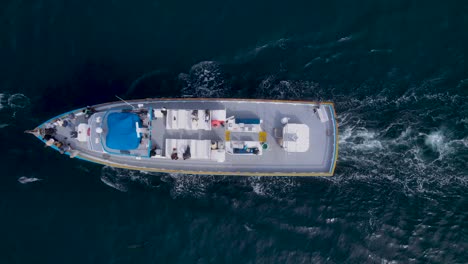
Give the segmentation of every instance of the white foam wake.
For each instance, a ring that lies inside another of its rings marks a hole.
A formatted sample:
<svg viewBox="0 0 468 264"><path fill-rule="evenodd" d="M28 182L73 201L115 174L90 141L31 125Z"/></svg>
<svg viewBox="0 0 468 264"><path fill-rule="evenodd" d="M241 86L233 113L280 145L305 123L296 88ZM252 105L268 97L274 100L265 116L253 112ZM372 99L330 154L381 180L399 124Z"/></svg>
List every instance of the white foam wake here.
<svg viewBox="0 0 468 264"><path fill-rule="evenodd" d="M334 177L326 177L325 180L341 185L358 181L372 183L384 181L393 183L392 185L410 195L416 193L439 193L447 186L453 185L468 186L467 172L462 170L467 151L468 136L461 138L446 128L428 127L420 117L428 115L426 108L414 107L416 110L408 112L407 109L422 101L437 102L444 100L448 103L464 99L443 94L427 95L406 95L396 99L389 99L383 96L370 96L364 100L336 100L339 128L339 157L337 169ZM185 196L200 197L205 195L219 183L233 181L237 187L249 187L254 194L266 197L280 198L296 191L301 188L302 179L287 177L230 177L199 175L162 174L161 180L169 184L172 196L177 197ZM128 184L137 183L150 185L148 175L138 172L122 170L116 171L106 166L101 179L107 184L122 191L128 191ZM388 122L378 123L376 112L382 111L389 107L398 114ZM273 85L291 88L283 83L275 81ZM297 96L303 96L300 90ZM454 124L455 120L448 120Z"/></svg>
<svg viewBox="0 0 468 264"><path fill-rule="evenodd" d="M24 108L30 105L30 99L26 96L24 94L18 93L10 96L9 95L8 102L8 106L14 109L17 109Z"/></svg>
<svg viewBox="0 0 468 264"><path fill-rule="evenodd" d="M311 97L313 93L317 100L323 99L320 95L314 94L318 89L319 85L320 84L309 81L291 80L287 80L279 79L274 75L270 75L265 78L261 81L257 90L256 98L282 99L302 99Z"/></svg>
<svg viewBox="0 0 468 264"><path fill-rule="evenodd" d="M379 96L370 97L359 101L349 100L343 103L347 108L340 107L340 102L335 102L340 109L338 117L340 135L339 142L339 158L336 176L328 179L338 183L344 183L356 181L375 181L381 179L389 180L397 186L401 186L408 194L419 192L441 192L446 186L453 185L468 186L468 174L463 168L463 157L467 155L468 136L460 137L461 133L453 133L445 127L433 127L431 120L435 117L454 124L458 121L448 117L450 113L434 111L438 108L421 108L421 102L426 103L434 102L440 105L456 103L463 105L464 99L457 95L439 94L424 94L408 93L394 100ZM379 122L376 112L383 111L390 109L397 113L389 123L382 122L383 127L376 126ZM413 112L408 110L414 107Z"/></svg>
<svg viewBox="0 0 468 264"><path fill-rule="evenodd" d="M225 79L224 74L219 63L212 61L204 61L197 64L193 65L188 74L182 73L179 76L179 80L184 83L184 87L182 89L182 97L197 97L214 98L227 97L230 91L230 87L228 83Z"/></svg>
<svg viewBox="0 0 468 264"><path fill-rule="evenodd" d="M156 178L169 187L170 194L173 198L186 197L191 197L200 198L211 194L212 190L217 188L217 186L224 186L228 185L237 188L251 190L251 193L260 196L271 198L280 199L294 192L301 186L299 181L293 177L241 177L213 175L201 175L172 173L168 174L164 173L151 173L139 171L133 171L104 166L101 172L101 181L107 185L122 192L126 192L130 190L132 186L154 187L151 180Z"/></svg>
<svg viewBox="0 0 468 264"><path fill-rule="evenodd" d="M153 174L137 171L131 170L127 170L106 166L104 166L101 171L101 181L111 187L123 192L127 192L132 184L141 185L148 187L152 187L150 176Z"/></svg>
<svg viewBox="0 0 468 264"><path fill-rule="evenodd" d="M7 94L3 93L1 94L0 95L0 110L8 110L13 111L13 112L12 116L15 117L17 112L29 106L30 104L30 99L26 96L25 95L20 93L12 94Z"/></svg>
<svg viewBox="0 0 468 264"><path fill-rule="evenodd" d="M294 192L301 187L301 181L296 178L292 177L247 177L247 184L249 184L255 194L260 196L278 199L285 197Z"/></svg>
<svg viewBox="0 0 468 264"><path fill-rule="evenodd" d="M171 173L166 175L163 179L163 181L167 182L171 185L170 192L172 197L187 197L185 196L194 197L200 197L204 196L209 192L209 188L217 183L217 182L222 181L223 177L219 177L212 175L203 175L185 174Z"/></svg>

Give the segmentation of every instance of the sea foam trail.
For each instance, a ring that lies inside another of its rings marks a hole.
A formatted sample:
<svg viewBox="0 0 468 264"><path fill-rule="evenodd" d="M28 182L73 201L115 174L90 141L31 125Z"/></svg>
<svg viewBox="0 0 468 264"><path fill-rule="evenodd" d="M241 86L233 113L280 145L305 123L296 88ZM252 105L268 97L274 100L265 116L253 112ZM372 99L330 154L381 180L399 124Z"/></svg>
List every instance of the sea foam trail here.
<svg viewBox="0 0 468 264"><path fill-rule="evenodd" d="M338 121L340 125L339 154L338 169L335 177L329 179L338 183L354 181L364 181L389 180L399 186L403 187L407 193L424 192L441 192L445 186L457 184L466 187L468 182L467 173L461 164L460 157L467 156L467 137L460 138L459 133L451 133L449 130L430 122L434 116L432 107L413 106L424 101L424 104L433 102L440 105L444 100L448 105L457 100L461 105L464 99L457 96L449 96L440 94L430 95L423 95L409 94L393 100L380 97L376 97L361 101L352 107L338 111ZM392 121L383 127L375 126L376 121L369 118L377 111L385 111L385 108L390 108L398 114ZM450 113L444 112L440 118L444 118L447 123L456 123L457 120L449 118ZM406 111L412 107L416 109L412 111Z"/></svg>
<svg viewBox="0 0 468 264"><path fill-rule="evenodd" d="M30 105L30 99L26 96L24 94L18 93L10 96L9 95L8 102L8 106L14 109L24 108Z"/></svg>
<svg viewBox="0 0 468 264"><path fill-rule="evenodd" d="M403 98L391 101L385 98L373 97L365 101L347 102L342 103L354 106L338 111L339 135L339 159L335 176L323 178L337 185L359 182L375 183L381 181L391 181L396 188L402 189L405 193L411 195L415 193L434 193L441 192L444 187L455 184L462 186L468 186L466 171L462 171L457 163L457 157L466 157L468 138L455 138L443 129L437 128L431 129L427 132L419 131L423 124L416 122L408 122L413 118L404 114L382 127L376 127L373 120L367 116L368 111L374 112L377 105L393 105L397 102L403 108L421 100L440 100L440 96L429 96L425 95L424 98L414 97L413 99ZM171 196L176 197L187 196L200 197L206 195L215 184L222 182L230 181L234 178L237 186L250 188L253 193L260 196L280 198L301 188L302 179L289 177L224 177L208 175L162 174L161 179L171 186ZM121 170L105 167L101 178L103 182L122 191L127 191L130 184L136 184L151 185L149 178L155 175L133 171ZM422 109L416 115L423 115L426 110ZM342 102L335 102L338 107Z"/></svg>
<svg viewBox="0 0 468 264"><path fill-rule="evenodd" d="M345 89L331 88L309 80L292 80L273 74L260 78L254 96L258 98L281 99L309 99L323 101L333 101L338 115L337 120L339 124L339 157L335 176L321 179L340 186L360 182L372 184L382 182L390 182L394 187L408 194L441 192L446 186L453 185L468 186L468 176L463 164L467 156L467 121L452 113L468 108L468 97L439 91L437 88L446 77L446 72L424 80L417 84L413 84L401 95L391 93L393 82L408 78L395 69L388 71L389 81L380 89L372 88L372 82L366 82L353 89ZM167 174L159 174L162 181L169 185L173 196L178 197L185 195L199 197L209 193L211 188L220 182L231 182L241 188L247 187L256 195L270 197L282 197L300 189L304 179L287 177L225 177L201 175ZM192 66L188 74L180 74L179 78L185 85L182 91L182 96L191 97L227 97L232 93L230 82L226 77L221 64L213 61L204 61ZM128 183L151 184L146 178L155 176L137 172L117 171L108 168L103 170L102 180L115 188L126 191ZM273 47L286 49L297 46L288 39L262 45L259 51ZM355 37L351 37L334 43L341 46L343 42L352 41ZM317 49L329 49L329 45L323 45ZM368 91L367 95L363 97L363 91Z"/></svg>
<svg viewBox="0 0 468 264"><path fill-rule="evenodd" d="M213 61L204 61L192 66L188 74L184 73L179 74L179 79L184 85L181 92L183 97L196 97L213 98L228 97L230 90L230 86L224 76L221 65L217 62Z"/></svg>
<svg viewBox="0 0 468 264"><path fill-rule="evenodd" d="M287 196L301 186L299 181L292 177L243 177L210 175L201 175L174 173L158 173L138 171L134 171L104 166L101 172L101 181L107 185L122 192L126 192L131 190L138 185L151 188L155 187L153 184L153 179L157 179L169 187L170 194L173 198L190 197L201 198L211 194L212 190L218 185L223 186L227 184L236 188L240 188L248 190L253 194L264 197L279 199Z"/></svg>
<svg viewBox="0 0 468 264"><path fill-rule="evenodd" d="M13 94L2 93L1 95L0 93L0 110L3 110L13 112L12 115L13 118L16 117L16 113L28 107L31 103L29 98L23 94L19 93Z"/></svg>
<svg viewBox="0 0 468 264"><path fill-rule="evenodd" d="M463 157L467 157L467 147L466 125L465 133L453 132L439 124L439 120L447 124L464 124L463 119L452 117L453 111L457 111L467 106L468 98L458 95L453 95L446 93L437 93L429 94L421 92L418 86L399 97L392 97L378 94L368 96L362 99L348 95L335 94L327 98L335 103L338 115L339 131L339 159L335 177L324 178L338 184L345 184L357 181L375 182L384 180L393 182L397 186L402 187L407 194L422 192L441 192L445 186L456 184L463 186L468 186L468 178L467 173L463 166ZM331 90L321 87L318 83L293 80L282 80L272 76L267 76L259 85L259 95L265 95L269 98L284 99L318 98L327 100L326 93L330 94ZM390 122L381 122L380 113L396 113ZM438 82L439 77L424 81L422 87L428 88ZM257 187L259 194L261 189Z"/></svg>
<svg viewBox="0 0 468 264"><path fill-rule="evenodd" d="M170 189L171 196L175 198L178 197L186 197L186 196L199 198L205 196L209 191L209 187L214 185L217 182L222 181L222 177L217 178L213 175L201 175L185 174L171 173L164 177L163 176L163 181L170 184L171 188Z"/></svg>
<svg viewBox="0 0 468 264"><path fill-rule="evenodd" d="M127 192L131 186L135 184L139 184L148 187L152 187L151 180L148 173L138 171L130 170L119 169L114 167L104 166L101 171L101 181L107 185L118 190L123 192Z"/></svg>

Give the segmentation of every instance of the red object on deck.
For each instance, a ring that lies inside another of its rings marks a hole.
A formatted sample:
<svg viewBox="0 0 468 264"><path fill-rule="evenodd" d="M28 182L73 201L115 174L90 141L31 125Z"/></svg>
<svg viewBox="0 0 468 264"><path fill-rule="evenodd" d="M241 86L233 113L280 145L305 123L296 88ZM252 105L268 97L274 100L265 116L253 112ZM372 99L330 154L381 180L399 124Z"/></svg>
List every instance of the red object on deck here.
<svg viewBox="0 0 468 264"><path fill-rule="evenodd" d="M212 127L216 127L220 126L224 124L224 121L218 120L212 120L211 123Z"/></svg>

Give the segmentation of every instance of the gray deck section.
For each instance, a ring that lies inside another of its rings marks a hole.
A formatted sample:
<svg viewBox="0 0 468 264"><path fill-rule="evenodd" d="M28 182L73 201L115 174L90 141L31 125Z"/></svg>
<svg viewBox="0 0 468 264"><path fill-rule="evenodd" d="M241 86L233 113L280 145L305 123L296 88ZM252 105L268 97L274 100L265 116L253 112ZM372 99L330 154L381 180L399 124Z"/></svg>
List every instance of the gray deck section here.
<svg viewBox="0 0 468 264"><path fill-rule="evenodd" d="M226 117L234 116L238 118L258 118L263 120L262 129L268 133L267 140L269 147L262 155L234 155L226 154L226 160L222 162L206 160L172 160L168 158L147 158L147 144L143 139L138 150L132 151L131 155L125 155L121 153L105 153L99 152L101 141L97 143L92 139L95 128L92 123L90 142L83 143L69 137L70 133L78 123L89 122L83 115L76 117L71 126L57 128L57 139L66 142L75 150L80 152L79 157L105 163L113 163L128 166L137 167L142 170L147 169L155 169L196 172L257 173L331 173L334 163L336 147L336 129L333 109L331 105L324 105L329 121L321 122L317 114L313 111L317 104L300 102L252 101L205 101L201 100L193 101L169 100L163 101L149 100L133 101L131 105L143 104L145 109L149 108L158 109L165 107L169 109L209 109L213 110L226 109ZM224 140L224 128L214 128L210 130L166 130L164 118L158 118L151 121L151 145L160 148L164 151L164 143L166 138L184 139L199 139ZM278 144L274 129L282 129L281 118L288 117L290 123L300 123L307 124L310 129L310 146L307 152L299 153L287 152ZM98 111L89 120L99 115L103 116L107 111L118 111L131 108L123 103L118 102L110 104L99 105L94 108ZM231 139L251 140L258 140L258 133L240 132L231 132Z"/></svg>

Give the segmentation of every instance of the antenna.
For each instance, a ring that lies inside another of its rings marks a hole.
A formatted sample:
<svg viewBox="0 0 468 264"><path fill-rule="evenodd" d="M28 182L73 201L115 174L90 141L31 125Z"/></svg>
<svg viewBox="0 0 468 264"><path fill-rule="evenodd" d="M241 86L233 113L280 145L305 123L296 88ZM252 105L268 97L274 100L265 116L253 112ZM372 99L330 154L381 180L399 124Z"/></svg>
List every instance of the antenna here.
<svg viewBox="0 0 468 264"><path fill-rule="evenodd" d="M115 96L115 97L122 101L133 108L134 109L136 108L123 99L116 95Z"/></svg>

